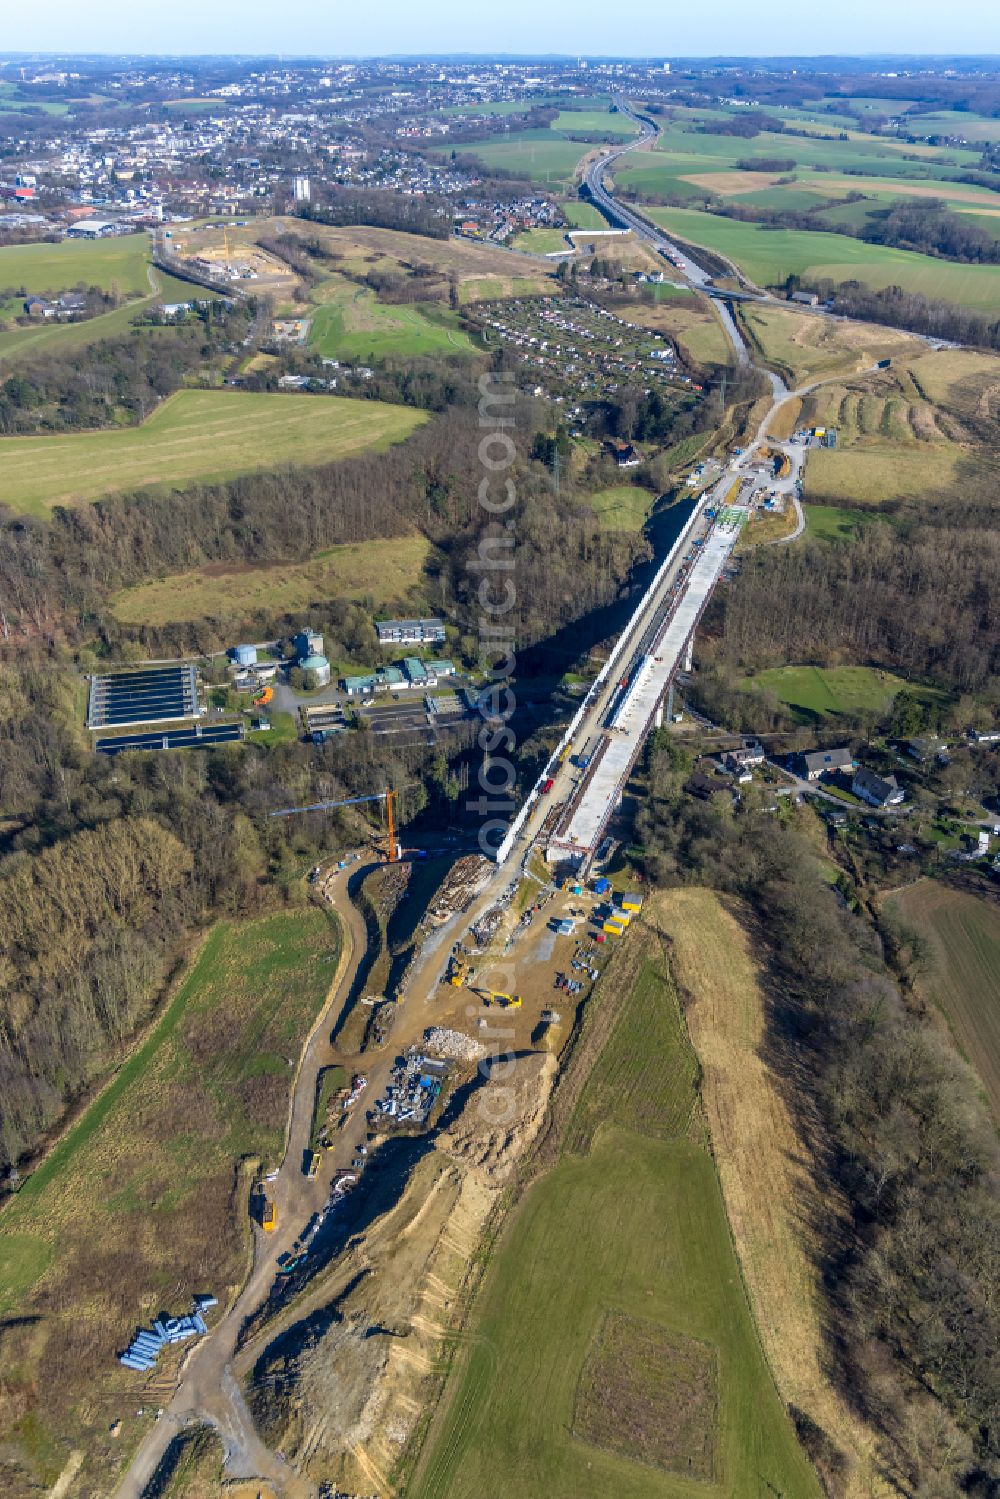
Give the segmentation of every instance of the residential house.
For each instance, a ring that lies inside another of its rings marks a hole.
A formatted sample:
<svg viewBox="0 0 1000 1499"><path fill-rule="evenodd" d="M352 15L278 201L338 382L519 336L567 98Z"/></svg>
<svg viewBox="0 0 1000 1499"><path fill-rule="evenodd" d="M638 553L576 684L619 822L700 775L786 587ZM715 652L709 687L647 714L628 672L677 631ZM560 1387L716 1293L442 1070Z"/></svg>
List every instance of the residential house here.
<svg viewBox="0 0 1000 1499"><path fill-rule="evenodd" d="M852 790L855 795L874 807L882 808L897 805L903 802L905 794L892 775L884 778L868 768L862 766L857 769L852 782Z"/></svg>
<svg viewBox="0 0 1000 1499"><path fill-rule="evenodd" d="M634 446L631 442L613 441L606 445L619 468L639 467L641 460Z"/></svg>
<svg viewBox="0 0 1000 1499"><path fill-rule="evenodd" d="M855 763L849 748L844 747L828 750L821 750L805 753L802 758L804 765L806 780L813 781L821 779L825 774L845 773L853 769Z"/></svg>
<svg viewBox="0 0 1000 1499"><path fill-rule="evenodd" d="M730 751L725 755L725 763L727 768L732 771L745 771L764 764L765 760L764 750L759 743L752 742L744 746Z"/></svg>
<svg viewBox="0 0 1000 1499"><path fill-rule="evenodd" d="M917 737L907 741L906 746L908 754L920 763L924 764L935 758L942 763L948 763L947 744L935 737Z"/></svg>

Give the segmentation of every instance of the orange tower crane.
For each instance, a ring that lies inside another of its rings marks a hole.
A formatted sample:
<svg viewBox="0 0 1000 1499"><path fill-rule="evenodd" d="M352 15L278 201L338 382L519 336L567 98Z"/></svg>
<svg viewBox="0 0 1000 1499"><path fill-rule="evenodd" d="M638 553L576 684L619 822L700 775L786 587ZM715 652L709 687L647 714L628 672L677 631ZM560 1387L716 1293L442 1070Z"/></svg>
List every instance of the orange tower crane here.
<svg viewBox="0 0 1000 1499"><path fill-rule="evenodd" d="M303 813L324 811L357 804L385 800L387 808L386 862L393 863L399 861L400 853L395 826L394 801L398 794L396 790L387 789L376 793L343 799L329 800L307 805L282 809L272 812L270 817L284 817Z"/></svg>

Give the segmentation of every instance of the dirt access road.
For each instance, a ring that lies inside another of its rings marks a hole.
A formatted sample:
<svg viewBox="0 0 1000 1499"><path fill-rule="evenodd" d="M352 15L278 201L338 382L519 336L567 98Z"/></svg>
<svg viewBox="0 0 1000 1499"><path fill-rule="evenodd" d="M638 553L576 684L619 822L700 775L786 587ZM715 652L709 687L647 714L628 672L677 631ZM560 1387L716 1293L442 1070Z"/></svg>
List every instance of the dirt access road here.
<svg viewBox="0 0 1000 1499"><path fill-rule="evenodd" d="M197 1345L186 1362L178 1389L163 1415L143 1441L116 1492L118 1499L140 1499L174 1437L191 1423L202 1421L214 1425L223 1441L229 1476L264 1479L286 1499L306 1499L316 1493L314 1486L299 1479L282 1459L272 1454L258 1438L241 1393L229 1368L242 1323L266 1298L274 1278L277 1256L289 1250L313 1211L318 1209L327 1195L332 1165L323 1173L325 1180L309 1181L302 1172L303 1155L309 1145L317 1077L330 1058L329 1028L348 998L367 943L364 921L347 894L348 881L362 877L367 867L357 861L331 880L331 895L341 921L343 946L338 967L322 1010L303 1049L292 1091L285 1155L277 1178L269 1187L278 1212L278 1227L271 1235L254 1228L253 1268L241 1295L208 1336Z"/></svg>
<svg viewBox="0 0 1000 1499"><path fill-rule="evenodd" d="M240 1295L207 1337L192 1350L172 1400L140 1446L115 1492L116 1499L141 1499L175 1435L194 1424L209 1423L223 1439L227 1477L266 1481L282 1499L315 1499L317 1487L294 1472L281 1455L271 1452L259 1437L232 1368L236 1345L243 1323L264 1303L275 1278L278 1257L290 1250L312 1215L328 1201L332 1175L351 1161L367 1134L366 1102L382 1093L397 1054L420 1039L427 1026L456 1018L445 1011L464 1008L468 997L439 985L453 942L478 915L489 907L515 875L510 865L496 869L468 911L459 913L427 936L411 972L406 1003L401 1008L387 1047L351 1057L334 1048L328 1036L351 994L367 947L366 925L348 893L375 865L360 858L329 878L325 888L343 926L343 952L325 1004L305 1045L293 1085L286 1150L277 1179L268 1185L277 1209L277 1230L266 1235L255 1226L252 1271ZM336 1148L325 1153L319 1176L311 1182L303 1173L303 1158L309 1146L318 1073L333 1062L366 1074L369 1083L365 1098L337 1136Z"/></svg>

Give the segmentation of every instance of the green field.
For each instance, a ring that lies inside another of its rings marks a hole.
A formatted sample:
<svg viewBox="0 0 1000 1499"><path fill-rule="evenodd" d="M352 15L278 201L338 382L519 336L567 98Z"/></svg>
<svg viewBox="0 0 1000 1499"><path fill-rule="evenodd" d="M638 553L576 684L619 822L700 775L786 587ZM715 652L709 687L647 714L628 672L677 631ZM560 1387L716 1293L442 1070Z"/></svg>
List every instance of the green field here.
<svg viewBox="0 0 1000 1499"><path fill-rule="evenodd" d="M574 180L576 168L586 151L582 144L554 136L545 131L529 131L516 134L507 140L482 142L456 143L453 149L460 154L472 154L494 169L526 174L534 181L558 185L569 185Z"/></svg>
<svg viewBox="0 0 1000 1499"><path fill-rule="evenodd" d="M686 1036L675 992L658 960L643 964L568 1126L574 1149L528 1189L493 1254L422 1462L408 1492L416 1499L508 1499L513 1495L568 1499L597 1494L622 1499L773 1499L816 1499L820 1488L780 1402L761 1352L734 1252L716 1169L697 1125L697 1063Z"/></svg>
<svg viewBox="0 0 1000 1499"><path fill-rule="evenodd" d="M587 503L597 516L603 530L615 530L640 531L656 498L654 492L632 485L619 485L600 491L587 497Z"/></svg>
<svg viewBox="0 0 1000 1499"><path fill-rule="evenodd" d="M113 614L124 623L149 626L204 620L227 621L235 625L261 612L295 612L336 599L370 600L375 608L423 606L422 586L431 549L425 538L408 536L335 546L304 563L280 562L265 564L220 563L144 583L121 592L112 601Z"/></svg>
<svg viewBox="0 0 1000 1499"><path fill-rule="evenodd" d="M953 134L975 142L995 142L1000 140L1000 119L981 116L971 112L939 110L932 113L920 115L910 122L912 129L923 134Z"/></svg>
<svg viewBox="0 0 1000 1499"><path fill-rule="evenodd" d="M460 326L456 314L447 308L420 304L383 304L371 289L357 286L344 277L332 277L319 288L316 295L320 302L313 313L308 345L322 356L350 360L372 360L426 356L467 355L477 352L473 342Z"/></svg>
<svg viewBox="0 0 1000 1499"><path fill-rule="evenodd" d="M595 108L584 110L563 110L557 115L550 128L554 132L563 134L608 136L623 140L639 134L639 126L627 116L619 112L612 113L608 108Z"/></svg>
<svg viewBox="0 0 1000 1499"><path fill-rule="evenodd" d="M516 235L511 242L513 248L536 254L546 255L561 252L568 252L570 248L566 240L564 230L557 228L542 228L529 229Z"/></svg>
<svg viewBox="0 0 1000 1499"><path fill-rule="evenodd" d="M183 390L169 397L141 427L58 436L0 438L0 498L15 511L42 514L54 506L92 500L104 494L163 484L178 488L195 481L220 481L242 473L289 464L319 464L370 449L380 449L402 439L428 418L422 411L374 402L317 396Z"/></svg>
<svg viewBox="0 0 1000 1499"><path fill-rule="evenodd" d="M842 235L789 230L774 230L691 209L653 207L646 211L657 224L690 243L715 250L735 262L754 284L769 286L782 284L790 274L812 280L829 277L834 283L856 278L876 290L894 284L928 297L946 299L980 311L995 309L1000 299L1000 266L963 265L888 247L869 245Z"/></svg>
<svg viewBox="0 0 1000 1499"><path fill-rule="evenodd" d="M28 293L39 295L54 294L74 287L80 283L99 286L107 292L117 286L122 295L150 293L150 285L147 272L149 260L149 239L145 232L95 241L65 240L57 244L40 243L0 248L0 295L9 288L24 288Z"/></svg>
<svg viewBox="0 0 1000 1499"><path fill-rule="evenodd" d="M101 1488L153 1418L136 1416L141 1379L118 1366L115 1356L139 1324L162 1309L188 1311L192 1293L212 1288L223 1302L243 1277L246 1259L246 1181L237 1164L248 1157L276 1162L282 1151L291 1066L325 996L336 965L339 938L325 911L308 908L215 927L148 1040L0 1214L0 1304L12 1320L0 1326L0 1352L5 1368L20 1370L17 1385L0 1385L0 1415L6 1454L25 1459L38 1487L52 1485L73 1445L84 1449L88 1486ZM126 1423L118 1442L108 1436L110 1406Z"/></svg>
<svg viewBox="0 0 1000 1499"><path fill-rule="evenodd" d="M998 1124L1000 1120L1000 908L992 901L925 879L889 899L889 909L896 912L909 928L920 934L929 945L931 961L918 983L942 1010L964 1055L979 1075Z"/></svg>
<svg viewBox="0 0 1000 1499"><path fill-rule="evenodd" d="M560 199L560 205L570 227L584 229L599 229L607 227L607 222L596 207L592 204L579 199Z"/></svg>
<svg viewBox="0 0 1000 1499"><path fill-rule="evenodd" d="M842 507L807 504L804 508L808 536L825 541L848 541L854 539L863 527L874 519L871 512Z"/></svg>
<svg viewBox="0 0 1000 1499"><path fill-rule="evenodd" d="M54 321L0 331L0 367L14 365L26 356L75 350L107 338L117 338L127 334L134 319L152 310L159 302L188 301L195 297L213 299L218 295L207 289L197 288L150 267L151 279L157 290L143 297L131 299L112 311L80 322L63 323Z"/></svg>
<svg viewBox="0 0 1000 1499"><path fill-rule="evenodd" d="M824 668L812 665L775 667L759 671L741 684L746 690L768 692L789 708L800 722L810 723L868 712L880 714L887 712L896 694L905 689L922 698L941 700L942 695L937 689L917 687L891 672L865 666L844 666Z"/></svg>
<svg viewBox="0 0 1000 1499"><path fill-rule="evenodd" d="M875 506L900 499L917 501L936 490L943 494L954 489L963 450L959 445L945 443L883 442L860 441L856 446L833 450L819 449L810 454L805 473L804 491L807 498L839 504L866 503Z"/></svg>

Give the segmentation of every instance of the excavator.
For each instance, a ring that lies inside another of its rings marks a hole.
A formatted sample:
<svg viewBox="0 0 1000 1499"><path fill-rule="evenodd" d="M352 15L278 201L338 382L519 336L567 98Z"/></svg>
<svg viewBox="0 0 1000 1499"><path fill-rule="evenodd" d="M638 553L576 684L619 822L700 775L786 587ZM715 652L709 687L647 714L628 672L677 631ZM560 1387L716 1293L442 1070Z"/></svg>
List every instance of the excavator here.
<svg viewBox="0 0 1000 1499"><path fill-rule="evenodd" d="M487 1006L496 1004L505 1009L515 1009L522 1007L522 997L518 995L512 995L484 989L476 989L472 991L479 995Z"/></svg>
<svg viewBox="0 0 1000 1499"><path fill-rule="evenodd" d="M395 831L394 799L399 793L395 790L386 789L377 793L335 800L324 801L308 805L281 809L271 813L270 817L284 817L303 813L324 811L352 805L385 800L387 809L387 836L382 852L383 861L387 863L398 863L403 856Z"/></svg>

